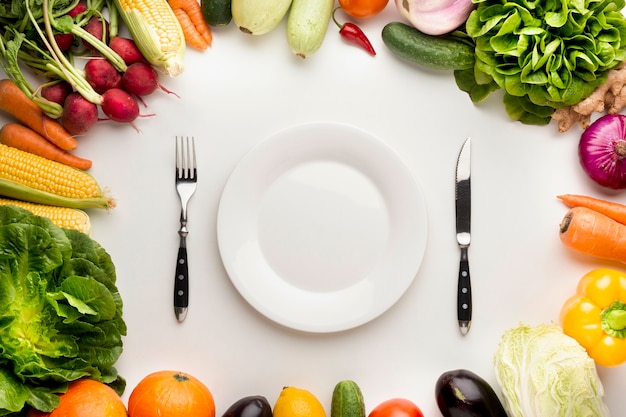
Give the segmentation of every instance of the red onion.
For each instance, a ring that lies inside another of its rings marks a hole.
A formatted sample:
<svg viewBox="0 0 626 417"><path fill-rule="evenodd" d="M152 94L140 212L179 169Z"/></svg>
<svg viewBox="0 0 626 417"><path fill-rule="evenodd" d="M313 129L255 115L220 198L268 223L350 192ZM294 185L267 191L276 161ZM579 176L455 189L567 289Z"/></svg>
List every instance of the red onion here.
<svg viewBox="0 0 626 417"><path fill-rule="evenodd" d="M579 159L584 170L597 184L614 189L621 189L626 188L626 116L619 114L608 114L601 117L591 124L582 134L579 144Z"/></svg>

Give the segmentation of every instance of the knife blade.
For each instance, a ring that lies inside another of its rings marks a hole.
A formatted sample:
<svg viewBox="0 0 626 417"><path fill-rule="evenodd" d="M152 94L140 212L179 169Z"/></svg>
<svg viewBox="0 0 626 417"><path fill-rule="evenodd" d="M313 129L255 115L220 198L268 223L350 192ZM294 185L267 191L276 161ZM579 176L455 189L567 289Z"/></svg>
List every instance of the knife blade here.
<svg viewBox="0 0 626 417"><path fill-rule="evenodd" d="M460 151L457 162L456 171L455 194L456 222L456 236L460 251L460 259L458 279L457 298L457 314L459 329L463 335L467 334L470 328L472 316L472 302L471 285L468 252L470 244L471 231L470 227L471 223L471 153L470 155L471 143L470 138L467 138Z"/></svg>

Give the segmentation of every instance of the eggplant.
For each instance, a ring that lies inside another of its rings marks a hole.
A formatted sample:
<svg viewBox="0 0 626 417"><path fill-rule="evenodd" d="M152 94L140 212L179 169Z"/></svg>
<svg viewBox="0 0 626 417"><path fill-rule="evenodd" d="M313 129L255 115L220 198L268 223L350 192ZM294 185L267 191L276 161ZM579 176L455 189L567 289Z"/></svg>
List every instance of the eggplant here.
<svg viewBox="0 0 626 417"><path fill-rule="evenodd" d="M240 399L234 403L224 412L223 417L272 417L273 413L272 412L271 406L266 398L262 396L257 395L253 396L248 396Z"/></svg>
<svg viewBox="0 0 626 417"><path fill-rule="evenodd" d="M436 383L435 392L437 404L444 417L507 417L507 414L499 398L491 386L482 378L476 374L466 369L458 369L445 372L439 377Z"/></svg>

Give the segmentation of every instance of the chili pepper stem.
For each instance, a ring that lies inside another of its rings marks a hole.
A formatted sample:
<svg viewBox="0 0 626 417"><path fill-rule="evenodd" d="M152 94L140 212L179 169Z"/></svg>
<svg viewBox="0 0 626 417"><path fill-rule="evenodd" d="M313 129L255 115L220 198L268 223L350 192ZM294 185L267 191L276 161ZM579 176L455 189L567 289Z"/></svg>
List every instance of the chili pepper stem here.
<svg viewBox="0 0 626 417"><path fill-rule="evenodd" d="M603 330L613 336L622 338L626 337L626 304L620 301L616 301L608 307L601 313Z"/></svg>

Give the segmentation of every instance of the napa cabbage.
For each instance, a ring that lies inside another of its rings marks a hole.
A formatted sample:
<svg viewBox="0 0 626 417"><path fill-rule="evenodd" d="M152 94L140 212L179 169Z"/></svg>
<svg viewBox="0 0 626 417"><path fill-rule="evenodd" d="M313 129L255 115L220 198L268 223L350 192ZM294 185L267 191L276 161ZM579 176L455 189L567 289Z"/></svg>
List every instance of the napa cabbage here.
<svg viewBox="0 0 626 417"><path fill-rule="evenodd" d="M100 245L85 234L53 225L49 220L13 206L2 206L0 210L0 415L21 415L27 405L43 411L50 411L58 405L58 393L65 391L68 382L86 377L109 384L119 392L123 391L125 383L114 366L122 351L122 338L126 333L126 326L122 316L122 299L116 287L116 272L110 256Z"/></svg>
<svg viewBox="0 0 626 417"><path fill-rule="evenodd" d="M609 411L603 400L603 388L594 363L585 350L576 340L564 334L561 328L555 324L543 324L536 326L522 325L508 330L503 334L494 358L497 382L502 391L505 409L510 417L609 417Z"/></svg>

